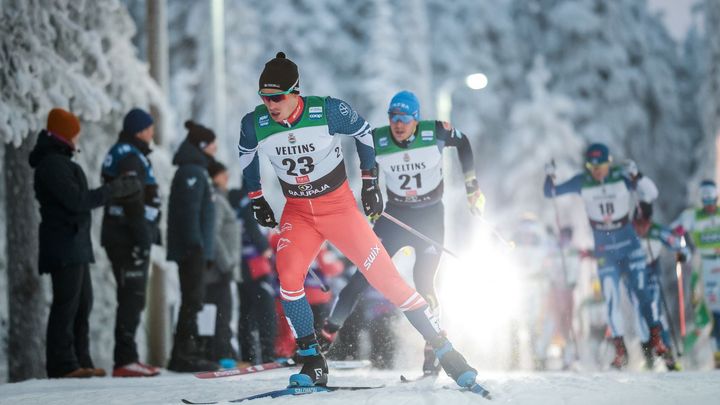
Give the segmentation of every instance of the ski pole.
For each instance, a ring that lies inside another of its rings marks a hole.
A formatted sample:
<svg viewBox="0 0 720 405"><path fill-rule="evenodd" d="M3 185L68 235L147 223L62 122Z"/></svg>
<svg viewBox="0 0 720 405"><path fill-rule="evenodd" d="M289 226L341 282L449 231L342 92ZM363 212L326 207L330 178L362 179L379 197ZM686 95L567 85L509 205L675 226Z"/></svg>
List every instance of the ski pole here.
<svg viewBox="0 0 720 405"><path fill-rule="evenodd" d="M678 296L679 308L680 328L680 332L681 338L685 338L686 334L685 313L684 297L683 274L682 264L679 260L676 263L676 274L678 285ZM681 246L683 249L686 245L684 236L681 236Z"/></svg>
<svg viewBox="0 0 720 405"><path fill-rule="evenodd" d="M555 217L555 223L557 230L557 239L559 252L561 259L561 264L563 273L564 287L567 287L568 283L568 274L564 251L560 238L561 238L561 231L559 211L556 199L556 191L554 177L551 177L552 183L552 201ZM570 331L570 339L571 339L575 349L575 360L579 361L579 348L575 334L572 320L571 318L569 323ZM550 163L555 169L555 162L553 158Z"/></svg>
<svg viewBox="0 0 720 405"><path fill-rule="evenodd" d="M669 325L672 340L677 353L677 357L682 357L682 350L678 343L679 342L676 329L672 319L671 314L669 307L665 298L662 282L659 282L659 294L665 315L667 318L667 322ZM655 258L651 243L650 243L649 235L645 237L648 252L650 257L650 263L654 263L656 259ZM658 278L660 278L661 271L660 273L658 269Z"/></svg>
<svg viewBox="0 0 720 405"><path fill-rule="evenodd" d="M502 234L498 231L496 227L489 222L482 216L476 217L483 222L491 231L499 241L505 245L508 250L512 250L515 248L515 244L512 240L508 240L502 236Z"/></svg>
<svg viewBox="0 0 720 405"><path fill-rule="evenodd" d="M329 287L323 282L315 272L313 269L309 269L309 273L314 280L319 284L320 284L320 287L323 292L327 292L329 291Z"/></svg>
<svg viewBox="0 0 720 405"><path fill-rule="evenodd" d="M457 259L459 259L458 255L446 248L441 244L433 240L419 232L413 228L384 211L381 215L402 228L423 240L429 243L447 253Z"/></svg>

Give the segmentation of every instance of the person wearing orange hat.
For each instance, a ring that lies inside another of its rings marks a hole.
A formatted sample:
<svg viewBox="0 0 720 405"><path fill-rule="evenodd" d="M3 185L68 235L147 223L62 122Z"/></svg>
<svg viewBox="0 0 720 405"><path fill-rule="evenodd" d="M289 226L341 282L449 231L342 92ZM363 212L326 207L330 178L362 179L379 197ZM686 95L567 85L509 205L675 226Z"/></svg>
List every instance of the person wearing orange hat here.
<svg viewBox="0 0 720 405"><path fill-rule="evenodd" d="M141 185L135 178L123 177L95 189L89 189L87 179L81 166L72 161L80 133L80 122L75 115L62 109L56 108L49 112L46 129L40 132L35 146L29 157L29 163L34 170L34 183L35 195L40 205L41 222L39 228L39 270L41 274L51 274L53 297L47 328L46 363L47 376L51 378L104 376L106 371L94 367L89 351L89 329L88 320L92 305L92 288L88 264L95 262L90 234L91 210L102 206L112 200L134 199L139 195Z"/></svg>

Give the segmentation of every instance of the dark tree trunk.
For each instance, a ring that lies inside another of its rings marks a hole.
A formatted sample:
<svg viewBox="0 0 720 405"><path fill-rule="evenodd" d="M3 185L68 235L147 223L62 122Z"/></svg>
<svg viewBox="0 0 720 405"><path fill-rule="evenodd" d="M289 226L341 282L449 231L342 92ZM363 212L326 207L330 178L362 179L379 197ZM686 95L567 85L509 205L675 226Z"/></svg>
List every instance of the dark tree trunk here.
<svg viewBox="0 0 720 405"><path fill-rule="evenodd" d="M28 379L45 377L45 334L47 311L46 299L37 266L38 252L38 233L39 215L33 189L33 171L28 163L28 156L35 143L36 135L32 134L25 139L19 149L7 144L5 148L5 171L7 222L7 258L9 321L8 351L9 381L14 382Z"/></svg>

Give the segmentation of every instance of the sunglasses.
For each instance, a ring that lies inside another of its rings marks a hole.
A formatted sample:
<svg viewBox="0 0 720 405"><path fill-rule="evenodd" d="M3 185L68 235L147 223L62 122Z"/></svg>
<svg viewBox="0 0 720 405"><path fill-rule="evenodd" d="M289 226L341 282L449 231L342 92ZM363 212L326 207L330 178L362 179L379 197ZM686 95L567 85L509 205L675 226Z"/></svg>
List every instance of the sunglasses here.
<svg viewBox="0 0 720 405"><path fill-rule="evenodd" d="M389 114L389 118L392 123L401 122L405 123L406 124L410 123L415 119L414 116L405 114Z"/></svg>
<svg viewBox="0 0 720 405"><path fill-rule="evenodd" d="M598 169L609 166L609 162L605 162L597 164L593 164L589 162L588 161L585 165L585 167L589 170L593 170Z"/></svg>
<svg viewBox="0 0 720 405"><path fill-rule="evenodd" d="M264 93L260 90L258 93L263 101L270 102L278 103L283 101L288 98L288 94L293 92L292 88L284 92L276 93Z"/></svg>

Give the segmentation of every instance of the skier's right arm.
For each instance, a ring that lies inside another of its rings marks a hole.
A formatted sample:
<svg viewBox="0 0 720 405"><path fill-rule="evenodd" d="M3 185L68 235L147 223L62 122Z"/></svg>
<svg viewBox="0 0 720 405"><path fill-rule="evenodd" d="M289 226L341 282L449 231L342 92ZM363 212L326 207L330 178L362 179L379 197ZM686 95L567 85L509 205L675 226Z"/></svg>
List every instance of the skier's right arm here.
<svg viewBox="0 0 720 405"><path fill-rule="evenodd" d="M262 192L260 180L259 161L257 152L258 144L254 124L254 111L245 115L242 120L240 138L238 148L241 170L243 170L243 187L248 191L248 195L252 201L252 209L255 219L260 225L268 227L273 227L277 225L274 215L271 208L265 199Z"/></svg>
<svg viewBox="0 0 720 405"><path fill-rule="evenodd" d="M550 198L554 196L557 196L570 193L581 193L582 185L584 174L578 174L569 180L563 183L555 184L553 179L550 175L546 176L544 187L544 194L546 198Z"/></svg>

